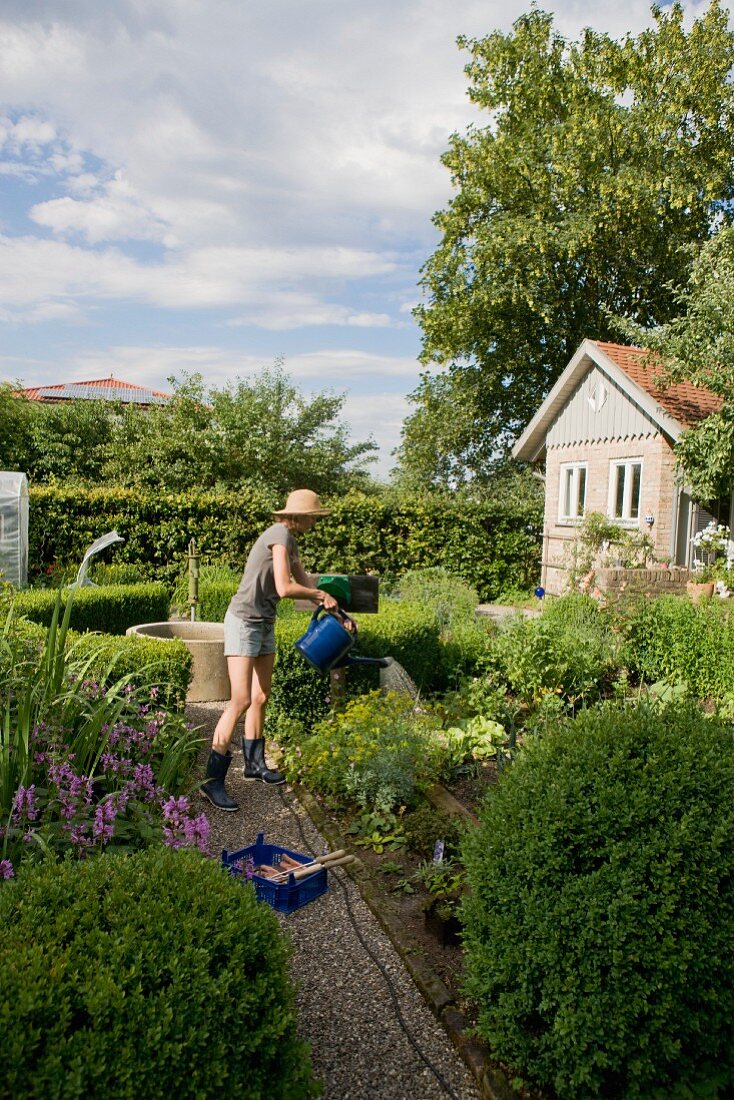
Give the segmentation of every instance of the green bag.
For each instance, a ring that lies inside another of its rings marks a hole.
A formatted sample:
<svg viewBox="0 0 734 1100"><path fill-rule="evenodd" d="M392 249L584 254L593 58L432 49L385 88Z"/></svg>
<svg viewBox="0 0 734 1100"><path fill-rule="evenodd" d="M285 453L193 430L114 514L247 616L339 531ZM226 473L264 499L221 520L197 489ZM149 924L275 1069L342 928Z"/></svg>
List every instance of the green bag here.
<svg viewBox="0 0 734 1100"><path fill-rule="evenodd" d="M332 596L339 602L340 606L348 607L351 600L351 586L348 576L342 575L321 575L317 587Z"/></svg>

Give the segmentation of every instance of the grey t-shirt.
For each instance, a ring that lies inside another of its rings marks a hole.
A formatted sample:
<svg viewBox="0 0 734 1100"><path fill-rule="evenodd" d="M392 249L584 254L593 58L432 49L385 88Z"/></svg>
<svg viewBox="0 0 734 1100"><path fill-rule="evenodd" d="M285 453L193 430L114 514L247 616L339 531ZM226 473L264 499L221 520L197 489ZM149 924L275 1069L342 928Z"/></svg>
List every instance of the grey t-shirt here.
<svg viewBox="0 0 734 1100"><path fill-rule="evenodd" d="M250 550L241 582L229 605L228 611L243 620L271 621L275 619L279 597L275 586L272 549L273 545L282 545L286 547L290 564L299 557L297 543L291 531L282 523L278 522L270 526L256 541Z"/></svg>

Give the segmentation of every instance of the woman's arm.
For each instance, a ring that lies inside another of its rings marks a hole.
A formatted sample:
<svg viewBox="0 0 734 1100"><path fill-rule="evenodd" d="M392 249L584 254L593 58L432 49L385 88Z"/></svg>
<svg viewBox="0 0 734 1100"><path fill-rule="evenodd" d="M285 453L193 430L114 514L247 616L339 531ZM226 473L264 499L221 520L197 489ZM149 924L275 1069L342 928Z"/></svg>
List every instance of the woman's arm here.
<svg viewBox="0 0 734 1100"><path fill-rule="evenodd" d="M283 598L301 598L308 599L323 605L328 610L338 610L338 604L334 597L323 591L309 585L308 577L299 559L295 559L291 565L286 547L276 543L272 548L275 586L279 596Z"/></svg>

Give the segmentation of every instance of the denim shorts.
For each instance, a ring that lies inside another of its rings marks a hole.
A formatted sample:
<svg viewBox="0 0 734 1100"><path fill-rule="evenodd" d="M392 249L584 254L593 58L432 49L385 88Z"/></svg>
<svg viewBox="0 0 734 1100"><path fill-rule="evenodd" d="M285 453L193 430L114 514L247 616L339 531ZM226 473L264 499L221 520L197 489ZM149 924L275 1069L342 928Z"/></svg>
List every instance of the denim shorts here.
<svg viewBox="0 0 734 1100"><path fill-rule="evenodd" d="M276 653L275 630L274 622L258 620L242 620L227 610L224 621L224 656L233 656L256 657Z"/></svg>

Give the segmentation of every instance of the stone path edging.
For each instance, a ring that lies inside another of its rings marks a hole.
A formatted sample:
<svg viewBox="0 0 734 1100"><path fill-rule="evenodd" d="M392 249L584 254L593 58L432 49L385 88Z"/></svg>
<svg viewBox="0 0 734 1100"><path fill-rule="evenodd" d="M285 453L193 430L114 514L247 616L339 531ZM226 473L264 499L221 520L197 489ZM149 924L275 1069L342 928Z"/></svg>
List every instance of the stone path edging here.
<svg viewBox="0 0 734 1100"><path fill-rule="evenodd" d="M484 1100L517 1100L517 1095L503 1071L489 1060L489 1054L485 1045L469 1033L469 1021L456 1007L452 993L438 975L421 959L412 954L412 945L406 942L400 925L383 906L367 875L363 862L357 858L354 863L343 868L355 882L362 897L391 941L411 977L433 1014L442 1025L475 1080ZM347 846L310 792L299 784L288 784L291 790L321 833L328 841L333 850ZM451 799L449 792L444 793Z"/></svg>

